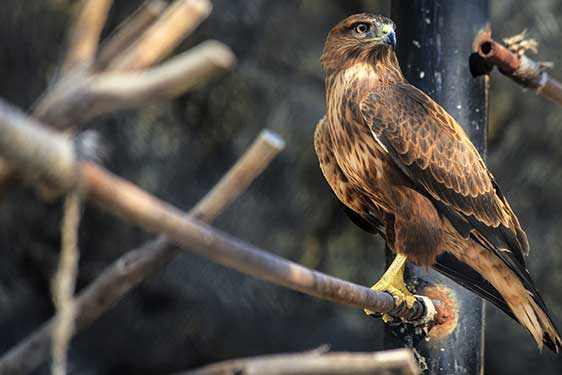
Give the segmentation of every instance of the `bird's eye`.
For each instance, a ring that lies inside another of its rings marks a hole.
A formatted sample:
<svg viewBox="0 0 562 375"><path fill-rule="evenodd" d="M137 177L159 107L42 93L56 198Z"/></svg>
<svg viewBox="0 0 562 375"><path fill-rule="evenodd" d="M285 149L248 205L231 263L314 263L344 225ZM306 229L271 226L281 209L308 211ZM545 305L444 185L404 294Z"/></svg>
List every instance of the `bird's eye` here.
<svg viewBox="0 0 562 375"><path fill-rule="evenodd" d="M354 30L356 33L363 34L368 32L370 28L370 27L368 24L364 23L359 23L354 26Z"/></svg>

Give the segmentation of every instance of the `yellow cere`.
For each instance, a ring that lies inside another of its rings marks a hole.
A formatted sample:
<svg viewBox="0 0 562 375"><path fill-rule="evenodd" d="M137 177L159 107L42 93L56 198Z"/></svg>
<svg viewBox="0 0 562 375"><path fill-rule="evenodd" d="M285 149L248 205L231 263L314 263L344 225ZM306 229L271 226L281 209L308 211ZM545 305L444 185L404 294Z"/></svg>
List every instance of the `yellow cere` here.
<svg viewBox="0 0 562 375"><path fill-rule="evenodd" d="M386 35L390 33L395 30L391 24L383 24L381 28L381 32L384 34L382 35Z"/></svg>

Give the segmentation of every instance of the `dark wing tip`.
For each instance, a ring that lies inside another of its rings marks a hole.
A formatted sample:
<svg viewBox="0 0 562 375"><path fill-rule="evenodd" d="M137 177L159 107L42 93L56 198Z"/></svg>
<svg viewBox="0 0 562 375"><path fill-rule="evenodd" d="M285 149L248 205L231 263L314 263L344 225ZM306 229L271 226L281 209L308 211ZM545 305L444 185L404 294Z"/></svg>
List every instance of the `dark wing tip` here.
<svg viewBox="0 0 562 375"><path fill-rule="evenodd" d="M543 342L545 346L555 353L558 354L562 348L562 342L559 336L553 337L551 337L546 331L543 337Z"/></svg>

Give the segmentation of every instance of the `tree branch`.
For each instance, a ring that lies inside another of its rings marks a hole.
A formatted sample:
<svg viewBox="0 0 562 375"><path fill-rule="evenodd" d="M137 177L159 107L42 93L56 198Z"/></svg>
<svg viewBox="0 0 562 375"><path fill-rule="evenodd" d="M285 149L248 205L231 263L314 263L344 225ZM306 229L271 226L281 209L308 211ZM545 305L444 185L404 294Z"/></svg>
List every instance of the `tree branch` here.
<svg viewBox="0 0 562 375"><path fill-rule="evenodd" d="M75 163L73 167L81 172L69 177L64 173L56 173L52 171L53 165L43 160L56 158L60 154L64 157L60 147L53 147L52 154L29 163L37 155L33 152L40 147L34 143L42 144L48 153L50 143L58 144L70 141L60 135L45 130L41 139L34 138L22 147L5 147L10 141L0 143L0 154L15 165L19 165L23 174L32 174L61 176L61 181L57 181L57 186L73 186L82 182L87 188L86 198L113 213L140 226L149 232L163 234L171 241L215 262L249 275L320 298L376 312L387 313L413 320L431 320L435 308L428 299L416 301L411 309L403 304L397 307L391 295L335 278L286 260L246 243L193 219L184 216L180 210L163 202L124 180L89 162ZM24 133L40 131L41 125L32 119L27 118L16 109L0 102L0 130L14 136L25 126ZM36 337L31 338L32 343Z"/></svg>
<svg viewBox="0 0 562 375"><path fill-rule="evenodd" d="M160 67L143 72L125 73L127 70L144 68L163 59L209 14L211 7L209 0L177 0L164 11L165 3L159 0L152 0L130 18L102 50L101 60L96 61L95 57L100 34L111 4L110 0L85 0L73 30L70 45L62 75L54 85L42 95L32 112L36 118L58 129L77 128L85 122L110 111L142 105L155 99L170 98L219 73L232 68L236 59L228 47L214 42L200 45L201 56L188 52ZM0 159L0 193L16 179L16 169ZM117 76L115 72L108 72L108 65L124 73ZM162 15L156 20L158 14Z"/></svg>
<svg viewBox="0 0 562 375"><path fill-rule="evenodd" d="M160 16L167 7L167 2L163 0L149 0L144 4L121 24L107 42L102 43L101 50L95 63L95 70L102 70L106 68L108 64L112 61L138 38L138 36Z"/></svg>
<svg viewBox="0 0 562 375"><path fill-rule="evenodd" d="M176 0L152 26L129 48L115 58L109 65L108 70L139 70L152 65L162 60L170 53L210 14L212 7L211 3L207 0Z"/></svg>
<svg viewBox="0 0 562 375"><path fill-rule="evenodd" d="M160 237L126 253L105 270L90 285L80 292L74 302L75 318L74 334L81 331L112 307L126 294L148 277L159 270L176 256L182 250L171 245L164 236ZM204 221L210 222L244 192L250 184L267 166L284 147L283 141L275 134L267 130L262 132L258 138L221 180L199 202L188 214ZM31 372L49 358L50 338L58 315L50 319L0 358L0 374L23 374Z"/></svg>
<svg viewBox="0 0 562 375"><path fill-rule="evenodd" d="M75 68L79 65L88 65L92 63L96 54L100 36L108 14L112 4L112 0L84 0L80 13L72 30L69 48L63 66L63 73Z"/></svg>
<svg viewBox="0 0 562 375"><path fill-rule="evenodd" d="M180 373L175 375L231 375L235 374L244 375L379 375L416 375L420 373L413 353L407 348L374 353L353 353L349 352L331 353L301 353L270 355L227 361Z"/></svg>
<svg viewBox="0 0 562 375"><path fill-rule="evenodd" d="M236 60L229 47L219 42L213 41L207 41L196 47L187 51L165 63L157 67L139 72L114 72L102 73L82 78L79 82L71 81L61 85L50 93L39 105L34 112L34 116L38 118L57 129L67 129L86 122L101 115L120 110L136 107L156 101L173 98L180 94L192 89L216 76L232 69Z"/></svg>

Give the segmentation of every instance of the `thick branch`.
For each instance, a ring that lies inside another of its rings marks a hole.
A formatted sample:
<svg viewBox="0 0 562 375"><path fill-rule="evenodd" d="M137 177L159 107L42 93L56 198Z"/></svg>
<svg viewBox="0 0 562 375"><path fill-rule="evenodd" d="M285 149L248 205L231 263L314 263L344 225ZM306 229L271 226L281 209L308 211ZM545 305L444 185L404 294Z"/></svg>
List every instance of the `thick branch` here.
<svg viewBox="0 0 562 375"><path fill-rule="evenodd" d="M112 4L112 0L84 0L80 13L72 30L70 41L70 45L63 66L63 71L67 71L79 65L93 62L98 46L101 32Z"/></svg>
<svg viewBox="0 0 562 375"><path fill-rule="evenodd" d="M73 184L83 183L88 187L87 198L113 213L140 226L150 232L161 233L178 245L190 248L192 252L218 263L263 280L267 281L320 298L361 308L376 312L388 313L413 319L425 318L427 310L424 302L416 301L412 309L402 305L396 306L393 298L389 294L376 291L314 271L293 262L288 261L241 241L193 219L185 218L182 212L143 191L139 188L115 176L91 163L80 163L76 165L80 172L74 179ZM24 117L14 108L4 104L0 109L0 130L16 133L21 126L11 120ZM32 150L36 149L37 145L19 148L5 148L0 143L0 152L7 160L17 163L22 160L28 160L34 157ZM23 174L36 173L46 176L53 166L41 161L34 161L35 168L30 168L30 163L20 163ZM32 142L49 145L53 142L70 142L60 135L45 133L43 139L39 140L35 138ZM25 132L39 131L40 125L30 118ZM54 147L53 155L47 157L52 158L60 152ZM65 177L65 174L51 173L51 175ZM63 180L58 185L63 186L69 181Z"/></svg>
<svg viewBox="0 0 562 375"><path fill-rule="evenodd" d="M374 353L348 353L344 352L338 353L302 353L271 355L242 359L238 359L215 364L189 371L176 374L177 375L230 375L234 374L247 375L382 375L416 375L420 372L413 354L408 348Z"/></svg>
<svg viewBox="0 0 562 375"><path fill-rule="evenodd" d="M75 157L72 143L66 138L43 126L38 122L0 100L0 125L1 129L0 144L0 155L11 155L10 160L5 165L11 165L13 169L27 171L26 178L36 180L44 180L48 183L67 189L76 182L76 172ZM23 154L17 150L27 150ZM42 142L48 138L49 142Z"/></svg>
<svg viewBox="0 0 562 375"><path fill-rule="evenodd" d="M210 13L212 8L211 3L207 0L176 0L164 13L131 47L124 51L122 55L117 56L113 62L109 65L109 70L139 70L152 65L162 60L174 50Z"/></svg>
<svg viewBox="0 0 562 375"><path fill-rule="evenodd" d="M74 303L75 324L74 333L81 331L112 307L126 294L145 279L160 269L175 257L181 250L173 246L162 236L125 254L116 261L78 295ZM211 221L233 201L246 190L247 186L259 175L283 147L283 141L275 134L264 130L258 138L231 169L219 182L188 214L207 222ZM32 371L48 359L51 333L58 317L55 316L41 326L34 332L0 358L0 374L24 374Z"/></svg>
<svg viewBox="0 0 562 375"><path fill-rule="evenodd" d="M320 298L369 310L374 312L391 313L400 316L416 319L425 314L427 310L423 302L417 301L411 309L404 306L395 306L393 298L388 293L380 292L326 275L286 260L246 243L193 219L185 218L180 210L154 197L132 184L89 162L76 164L81 174L74 179L74 185L82 181L87 188L87 198L125 220L133 222L151 233L161 233L179 246L190 247L193 252L225 266L267 281ZM18 109L4 104L0 109L0 130L6 129L17 133L19 127L10 120L14 118L25 118L23 114L13 115ZM3 149L0 143L0 152L7 160L17 162L34 158L31 151L38 146ZM21 163L23 173L38 173L46 174L54 167L43 161L34 161L35 169L30 169L29 164ZM52 142L70 142L60 135L46 133L39 143L47 146ZM42 127L30 118L25 132L38 131ZM73 184L63 179L58 185ZM55 147L51 158L59 154ZM39 141L36 137L33 142Z"/></svg>
<svg viewBox="0 0 562 375"><path fill-rule="evenodd" d="M236 197L250 185L255 178L262 173L265 168L269 163L285 146L284 142L281 137L271 131L265 130L254 144L213 188L189 213L195 219L205 222L211 222L219 215L223 208L229 206Z"/></svg>
<svg viewBox="0 0 562 375"><path fill-rule="evenodd" d="M159 100L170 99L205 82L215 76L229 70L234 66L235 58L230 49L224 44L214 41L207 41L157 67L140 72L106 73L85 77L79 82L70 81L62 85L41 102L34 112L34 116L54 127L60 129L64 129L84 123L100 115L119 110L136 107Z"/></svg>
<svg viewBox="0 0 562 375"><path fill-rule="evenodd" d="M103 43L102 47L96 62L96 70L103 70L112 60L133 43L136 38L163 13L167 6L166 0L149 0L122 23L108 41Z"/></svg>

